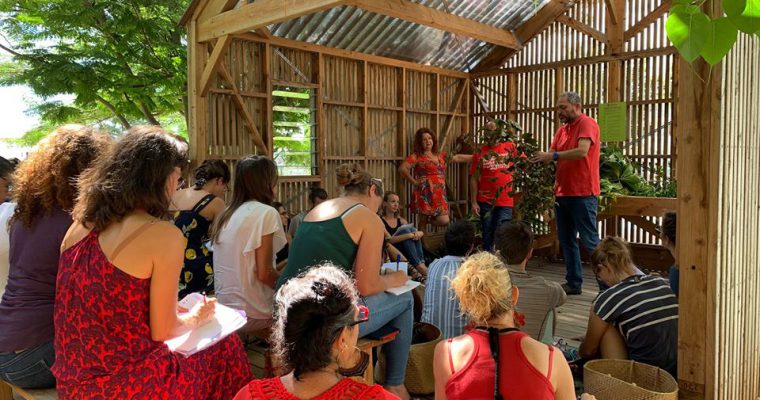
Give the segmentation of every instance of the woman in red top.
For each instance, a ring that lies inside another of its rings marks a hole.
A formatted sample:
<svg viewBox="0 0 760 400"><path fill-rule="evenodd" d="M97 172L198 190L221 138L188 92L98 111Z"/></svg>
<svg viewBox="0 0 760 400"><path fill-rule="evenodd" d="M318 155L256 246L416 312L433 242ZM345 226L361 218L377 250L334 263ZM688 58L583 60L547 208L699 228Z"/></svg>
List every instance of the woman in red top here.
<svg viewBox="0 0 760 400"><path fill-rule="evenodd" d="M185 242L182 232L166 220L170 199L179 184L180 168L188 159L178 149L174 140L158 127L146 126L133 128L81 175L79 196L73 212L74 222L63 239L57 279L54 315L56 360L53 369L60 399L170 399L175 400L230 399L252 376L240 339L234 334L205 350L189 357L170 351L164 341L176 337L205 323L213 316L215 300L205 302L178 316L177 281L183 262Z"/></svg>
<svg viewBox="0 0 760 400"><path fill-rule="evenodd" d="M413 153L405 159L399 168L400 174L414 186L412 210L419 215L418 224L420 231L424 231L429 222L436 226L445 226L449 224L449 208L446 196L446 152L439 151L436 136L432 130L423 127L416 131L413 144ZM471 154L457 154L452 157L451 161L456 163L467 162L473 158Z"/></svg>
<svg viewBox="0 0 760 400"><path fill-rule="evenodd" d="M355 399L384 400L399 399L378 385L370 386L353 380L347 377L362 375L368 364L370 358L356 347L360 324L369 320L369 311L366 307L357 305L359 298L355 285L345 272L330 263L311 268L303 275L289 280L279 289L275 297L275 322L271 338L275 355L290 372L285 376L252 381L235 396L234 400L261 400L268 399L291 400L307 399L320 400L344 400Z"/></svg>
<svg viewBox="0 0 760 400"><path fill-rule="evenodd" d="M452 288L459 300L461 309L477 327L464 335L441 342L436 346L434 358L434 370L436 390L436 399L529 399L533 400L552 399L570 400L575 398L573 381L569 367L562 353L531 338L517 329L514 320L514 309L518 296L518 289L512 286L507 268L496 255L486 252L482 252L465 259L451 284Z"/></svg>

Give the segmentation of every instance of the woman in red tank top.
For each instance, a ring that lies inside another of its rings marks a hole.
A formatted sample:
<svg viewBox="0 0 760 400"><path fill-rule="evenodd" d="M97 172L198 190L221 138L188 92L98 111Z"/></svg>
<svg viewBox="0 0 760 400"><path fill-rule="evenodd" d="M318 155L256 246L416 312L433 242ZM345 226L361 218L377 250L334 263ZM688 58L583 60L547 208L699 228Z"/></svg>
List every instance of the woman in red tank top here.
<svg viewBox="0 0 760 400"><path fill-rule="evenodd" d="M434 358L434 370L436 386L436 399L459 399L478 400L493 399L516 400L520 399L543 400L557 399L568 400L575 399L574 385L569 367L561 352L537 341L517 329L514 320L514 307L518 298L518 289L512 286L507 268L496 255L486 252L472 255L464 261L451 285L460 302L461 309L477 327L463 335L439 343L436 347ZM594 398L589 396L583 400Z"/></svg>

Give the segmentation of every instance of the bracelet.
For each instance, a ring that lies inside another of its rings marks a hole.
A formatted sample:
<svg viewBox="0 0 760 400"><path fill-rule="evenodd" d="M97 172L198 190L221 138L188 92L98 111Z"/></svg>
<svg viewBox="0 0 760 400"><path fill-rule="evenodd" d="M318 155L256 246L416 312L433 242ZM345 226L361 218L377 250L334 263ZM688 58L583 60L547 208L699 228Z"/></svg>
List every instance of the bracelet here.
<svg viewBox="0 0 760 400"><path fill-rule="evenodd" d="M559 158L559 153L556 151L554 152L552 157L554 161L557 161Z"/></svg>

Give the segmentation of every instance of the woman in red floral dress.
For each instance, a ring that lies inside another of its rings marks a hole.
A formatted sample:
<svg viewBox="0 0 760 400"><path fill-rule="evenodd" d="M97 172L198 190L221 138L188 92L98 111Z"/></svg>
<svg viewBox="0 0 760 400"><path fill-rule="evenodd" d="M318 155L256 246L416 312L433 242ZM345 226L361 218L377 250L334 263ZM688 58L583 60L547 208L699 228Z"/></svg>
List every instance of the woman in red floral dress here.
<svg viewBox="0 0 760 400"><path fill-rule="evenodd" d="M399 168L400 174L414 186L412 208L413 212L418 214L419 218L418 225L419 230L424 231L429 222L436 226L445 226L449 224L449 207L446 196L446 152L439 151L436 136L432 130L423 127L416 131L413 144L413 153L405 159ZM452 157L451 161L456 163L463 162L469 162L472 158L472 154L457 154Z"/></svg>
<svg viewBox="0 0 760 400"><path fill-rule="evenodd" d="M175 400L230 399L252 376L238 335L232 335L200 353L187 357L170 351L164 341L182 334L208 321L213 313L215 300L198 305L182 316L178 315L176 283L182 266L185 242L181 232L173 224L162 219L167 215L170 197L178 185L181 167L186 161L173 139L158 127L137 127L132 129L89 169L81 177L79 198L73 212L75 222L64 237L58 272L54 315L56 360L53 369L60 399L168 399Z"/></svg>

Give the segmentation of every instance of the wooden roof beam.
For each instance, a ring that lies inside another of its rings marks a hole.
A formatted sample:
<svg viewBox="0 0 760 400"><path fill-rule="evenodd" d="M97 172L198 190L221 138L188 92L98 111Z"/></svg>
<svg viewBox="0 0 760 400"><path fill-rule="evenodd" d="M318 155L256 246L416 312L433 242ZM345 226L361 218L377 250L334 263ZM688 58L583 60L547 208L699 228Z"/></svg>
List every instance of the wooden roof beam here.
<svg viewBox="0 0 760 400"><path fill-rule="evenodd" d="M598 41L605 44L608 43L607 36L602 32L584 23L563 14L558 17L557 20L562 23L569 27L592 37Z"/></svg>
<svg viewBox="0 0 760 400"><path fill-rule="evenodd" d="M255 30L273 24L346 4L349 0L257 0L252 3L244 5L239 8L221 13L199 23L198 30L198 42L205 42L226 35L231 35Z"/></svg>
<svg viewBox="0 0 760 400"><path fill-rule="evenodd" d="M396 18L460 35L473 38L507 48L517 49L521 47L518 40L511 31L482 23L423 5L406 0L352 0L348 4L367 11Z"/></svg>
<svg viewBox="0 0 760 400"><path fill-rule="evenodd" d="M226 54L232 39L230 35L225 35L216 43L204 69L201 76L200 89L200 97L206 97L207 94L213 81L211 78L215 76L222 58Z"/></svg>
<svg viewBox="0 0 760 400"><path fill-rule="evenodd" d="M540 33L575 4L576 0L553 0L538 11L532 18L524 23L518 28L514 32L517 39L521 46L528 42ZM471 72L480 72L501 67L517 50L503 47L497 47L490 52Z"/></svg>

